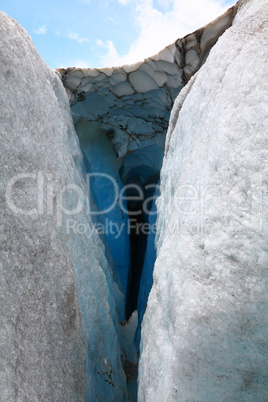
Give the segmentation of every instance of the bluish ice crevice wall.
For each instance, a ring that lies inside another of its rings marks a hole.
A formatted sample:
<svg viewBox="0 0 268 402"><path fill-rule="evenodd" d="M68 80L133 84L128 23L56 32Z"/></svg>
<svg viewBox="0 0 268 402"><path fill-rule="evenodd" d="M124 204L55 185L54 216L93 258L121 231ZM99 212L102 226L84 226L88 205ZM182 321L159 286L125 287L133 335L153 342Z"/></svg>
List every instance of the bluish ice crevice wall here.
<svg viewBox="0 0 268 402"><path fill-rule="evenodd" d="M67 239L70 249L77 256L73 260L73 264L76 281L76 287L79 305L88 340L86 360L86 401L93 401L97 394L100 400L108 400L113 397L123 402L127 397L126 389L122 392L125 387L125 375L123 371L121 358L123 351L120 341L121 334L119 322L125 318L124 303L124 298L118 287L119 281L112 269L113 259L110 253L106 236L99 236L99 232L93 229L98 227L101 223L98 205L98 186L94 186L93 181L87 187L86 178L92 167L83 151L83 157L74 157L76 170L84 177L84 191L88 190L90 208L87 208L87 198L84 199L83 220L79 215L75 217L77 231L70 230ZM67 198L67 207L71 208L77 202L75 194ZM78 147L78 140L74 135L69 138L71 148ZM68 226L69 215L63 217L63 226ZM91 263L91 270L88 269L88 262L89 258ZM79 232L79 227L88 229L85 231ZM107 335L107 341L103 338ZM101 237L102 243L98 238Z"/></svg>
<svg viewBox="0 0 268 402"><path fill-rule="evenodd" d="M139 348L141 336L141 325L145 311L147 306L147 302L153 283L153 273L156 256L155 236L156 232L156 226L157 214L156 201L160 194L159 181L157 186L153 195L152 205L150 211L148 218L148 222L150 226L150 230L147 239L147 244L140 284L137 309L138 313L138 326L135 337L135 341L138 352Z"/></svg>
<svg viewBox="0 0 268 402"><path fill-rule="evenodd" d="M108 246L108 250L109 260L114 266L114 271L118 276L121 289L126 296L127 284L129 261L129 244L127 231L128 225L128 215L124 212L125 208L120 205L118 192L122 191L123 185L118 172L122 162L116 157L111 143L105 131L96 123L91 123L85 120L80 120L75 125L76 130L85 159L88 172L88 180L89 190L96 204L97 209L95 219L95 227L101 237Z"/></svg>

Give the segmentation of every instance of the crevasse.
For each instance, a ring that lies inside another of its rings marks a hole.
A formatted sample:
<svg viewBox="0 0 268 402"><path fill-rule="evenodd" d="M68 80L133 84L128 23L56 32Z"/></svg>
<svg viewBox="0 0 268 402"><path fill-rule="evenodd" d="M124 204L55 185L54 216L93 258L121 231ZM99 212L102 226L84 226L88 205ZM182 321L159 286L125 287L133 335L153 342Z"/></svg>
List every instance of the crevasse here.
<svg viewBox="0 0 268 402"><path fill-rule="evenodd" d="M115 68L95 69L81 69L77 68L59 69L65 87L70 99L72 115L87 169L91 179L90 190L98 210L103 227L105 241L111 257L110 261L116 273L125 298L126 320L137 308L139 324L136 335L136 345L139 351L140 326L146 306L147 300L152 284L152 276L155 257L154 241L156 228L156 218L155 199L159 192L159 176L163 159L165 139L171 109L175 99L183 86L205 61L209 51L226 28L230 26L237 10L237 5L209 25L177 41L159 53L137 64Z"/></svg>

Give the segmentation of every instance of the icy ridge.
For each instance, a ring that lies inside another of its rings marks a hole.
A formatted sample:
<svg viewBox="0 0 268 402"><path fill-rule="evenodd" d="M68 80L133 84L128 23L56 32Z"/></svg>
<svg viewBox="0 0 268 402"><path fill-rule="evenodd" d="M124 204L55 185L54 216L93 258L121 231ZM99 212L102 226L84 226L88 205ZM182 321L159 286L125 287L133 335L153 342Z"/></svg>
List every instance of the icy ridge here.
<svg viewBox="0 0 268 402"><path fill-rule="evenodd" d="M267 322L266 275L268 263L268 215L267 204L268 160L267 145L268 107L267 103L268 83L267 45L268 41L268 6L266 0L248 0L240 3L238 12L232 27L225 32L211 51L205 64L176 100L170 120L170 131L167 136L166 153L161 174L161 195L158 202L158 223L157 256L154 272L154 281L142 327L142 342L139 369L139 401L239 401L243 400L252 401L267 400L267 353L265 346L267 335Z"/></svg>
<svg viewBox="0 0 268 402"><path fill-rule="evenodd" d="M58 76L41 59L26 31L10 17L1 12L0 36L1 40L0 80L1 94L0 102L1 114L1 182L1 298L4 304L0 337L2 355L0 393L3 401L27 400L40 401L129 400L121 358L124 353L119 343L122 331L118 322L124 318L123 296L114 281L112 272L105 255L104 246L94 229L91 215L92 205L88 204L83 158L74 129L66 93ZM91 236L82 236L77 227L87 227Z"/></svg>

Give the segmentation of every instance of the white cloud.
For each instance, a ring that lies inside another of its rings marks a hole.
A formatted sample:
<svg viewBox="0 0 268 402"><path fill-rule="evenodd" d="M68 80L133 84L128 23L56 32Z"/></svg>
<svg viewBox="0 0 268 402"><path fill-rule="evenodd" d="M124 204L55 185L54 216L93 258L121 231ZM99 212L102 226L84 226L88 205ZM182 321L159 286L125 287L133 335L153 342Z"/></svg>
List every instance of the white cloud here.
<svg viewBox="0 0 268 402"><path fill-rule="evenodd" d="M177 39L186 35L207 24L227 10L228 7L223 0L167 0L169 7L167 12L159 11L155 5L153 0L116 0L120 3L126 5L131 2L134 6L133 19L139 30L139 34L136 40L130 46L126 55L119 55L112 41L106 41L102 47L106 45L107 50L106 54L101 57L102 66L111 66L134 63L152 55L158 52L166 46L172 43ZM236 0L229 0L228 4L231 6L236 3ZM162 0L158 0L158 3L164 4Z"/></svg>
<svg viewBox="0 0 268 402"><path fill-rule="evenodd" d="M118 2L119 3L123 5L125 5L131 2L132 1L134 0L117 0Z"/></svg>
<svg viewBox="0 0 268 402"><path fill-rule="evenodd" d="M40 26L37 30L34 30L35 33L41 35L43 34L44 36L47 32L47 30L46 25L42 25L44 26Z"/></svg>
<svg viewBox="0 0 268 402"><path fill-rule="evenodd" d="M113 42L114 41L108 40L104 42L100 39L97 39L96 43L98 47L103 49L105 52L103 56L100 56L101 66L114 66L119 65L117 60L120 60L120 56L117 51Z"/></svg>
<svg viewBox="0 0 268 402"><path fill-rule="evenodd" d="M88 42L89 40L88 38L84 38L79 36L80 35L72 31L70 31L68 35L67 35L69 39L75 40L79 43Z"/></svg>

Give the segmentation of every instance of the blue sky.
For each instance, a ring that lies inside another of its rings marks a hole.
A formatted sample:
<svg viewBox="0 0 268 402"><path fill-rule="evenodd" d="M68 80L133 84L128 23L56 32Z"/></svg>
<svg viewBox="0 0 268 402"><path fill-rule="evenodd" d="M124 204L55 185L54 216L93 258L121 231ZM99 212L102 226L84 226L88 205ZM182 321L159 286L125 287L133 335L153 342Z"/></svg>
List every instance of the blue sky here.
<svg viewBox="0 0 268 402"><path fill-rule="evenodd" d="M96 67L113 66L136 62L146 57L154 54L178 38L182 37L214 19L222 13L229 7L235 4L236 0L98 0L48 0L44 1L24 0L1 0L1 9L20 23L29 33L38 51L47 64L52 68L73 66L88 67Z"/></svg>

